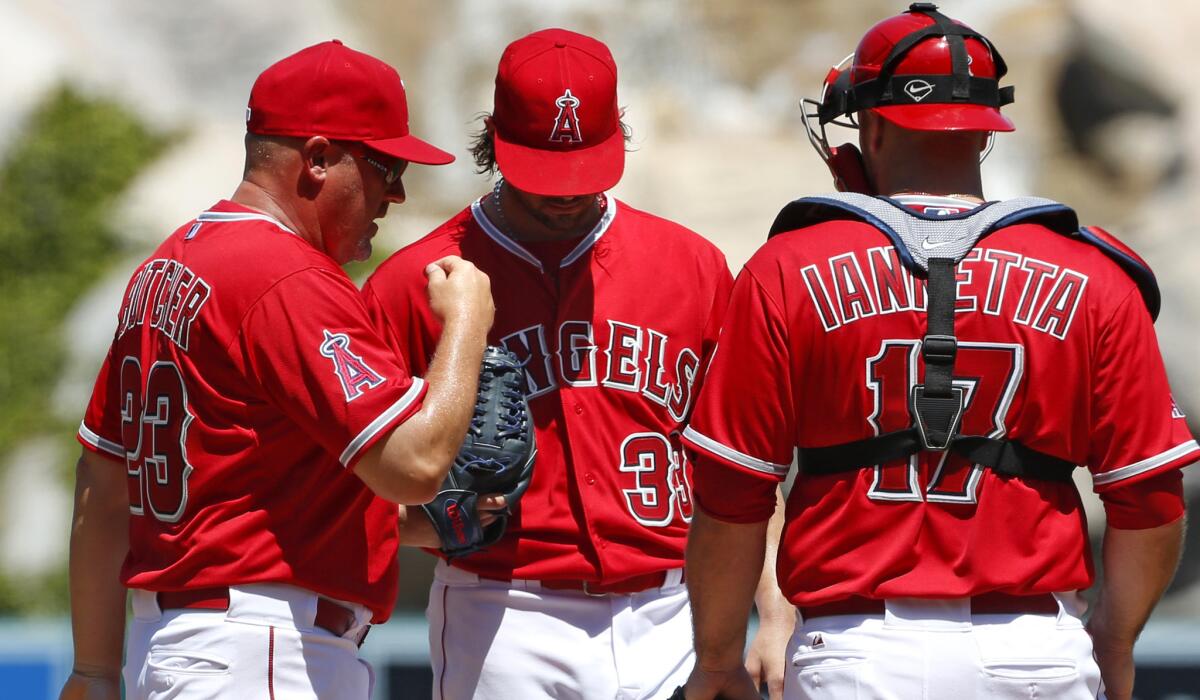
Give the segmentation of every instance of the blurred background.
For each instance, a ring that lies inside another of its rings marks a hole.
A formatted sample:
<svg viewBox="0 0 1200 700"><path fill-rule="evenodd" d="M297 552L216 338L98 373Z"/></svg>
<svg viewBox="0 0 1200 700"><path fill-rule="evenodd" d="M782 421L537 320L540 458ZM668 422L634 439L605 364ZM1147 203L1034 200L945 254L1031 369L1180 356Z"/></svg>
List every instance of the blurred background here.
<svg viewBox="0 0 1200 700"><path fill-rule="evenodd" d="M801 96L818 97L821 80L873 22L904 9L902 2L814 0L288 0L173 2L156 0L0 0L0 320L0 640L0 698L52 698L70 665L65 565L78 422L114 326L121 291L134 267L174 228L233 191L241 175L245 101L255 76L270 63L309 44L334 37L396 65L408 86L413 131L460 156L452 167L411 169L406 180L409 200L384 221L373 260L349 269L360 282L389 252L423 235L491 186L473 171L466 144L490 106L495 66L506 43L539 27L560 26L594 35L609 44L620 68L620 99L635 137L617 197L697 230L723 248L735 272L761 242L779 207L794 198L831 189L829 174L804 137L797 102ZM1018 101L1007 109L1019 130L1000 137L984 168L986 192L991 199L1036 193L1075 206L1082 221L1116 232L1152 264L1163 288L1164 309L1156 327L1179 405L1200 423L1200 223L1200 92L1190 88L1200 56L1200 2L1178 0L1131 5L1116 0L947 0L940 9L990 36L1006 57ZM1139 646L1139 698L1200 698L1200 553L1191 550ZM433 560L418 551L402 555L403 587L395 621L374 632L363 649L382 671L378 698L428 697L423 610ZM1200 508L1200 469L1185 478L1191 508ZM1103 527L1103 512L1088 499L1093 534Z"/></svg>

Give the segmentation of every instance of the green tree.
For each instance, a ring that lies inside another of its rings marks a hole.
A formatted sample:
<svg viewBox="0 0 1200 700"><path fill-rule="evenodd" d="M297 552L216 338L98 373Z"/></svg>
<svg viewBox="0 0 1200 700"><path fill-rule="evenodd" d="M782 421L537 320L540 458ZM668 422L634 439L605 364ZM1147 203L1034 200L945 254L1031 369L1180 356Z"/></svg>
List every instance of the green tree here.
<svg viewBox="0 0 1200 700"><path fill-rule="evenodd" d="M12 141L0 165L0 329L0 463L23 437L71 429L51 416L49 401L65 360L60 329L63 317L118 256L121 244L112 224L112 206L134 177L166 148L169 136L152 132L115 101L82 95L65 84L52 92L30 115ZM0 579L0 613L46 607L45 592L35 597L14 594L15 589ZM52 575L47 582L62 591L62 575ZM66 600L57 592L50 594L53 600Z"/></svg>

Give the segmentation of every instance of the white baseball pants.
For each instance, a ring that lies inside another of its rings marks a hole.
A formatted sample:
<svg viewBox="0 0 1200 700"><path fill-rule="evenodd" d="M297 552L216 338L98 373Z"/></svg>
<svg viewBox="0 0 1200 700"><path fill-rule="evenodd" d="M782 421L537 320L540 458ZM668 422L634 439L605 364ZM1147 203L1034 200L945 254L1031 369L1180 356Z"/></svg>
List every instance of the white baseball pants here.
<svg viewBox="0 0 1200 700"><path fill-rule="evenodd" d="M628 595L614 594L593 597L581 592L543 589L537 581L502 582L485 579L439 561L427 609L435 700L657 700L669 696L676 686L685 683L694 662L691 621L686 588L676 573L662 587Z"/></svg>
<svg viewBox="0 0 1200 700"><path fill-rule="evenodd" d="M1080 608L1068 596L1058 596L1059 614L1001 614L971 615L966 599L931 601L900 599L886 601L884 615L836 615L800 621L786 651L790 663L785 680L785 700L967 700L976 698L1015 700L1093 700L1103 697L1099 669L1093 658L1091 642L1076 611Z"/></svg>
<svg viewBox="0 0 1200 700"><path fill-rule="evenodd" d="M129 630L124 674L127 700L244 700L251 698L266 700L368 700L373 686L373 671L367 663L358 658L357 633L371 618L366 607L342 603L355 611L358 624L342 638L314 625L318 596L306 590L286 585L257 584L231 587L228 611L194 609L160 610L154 592L132 590L134 619Z"/></svg>

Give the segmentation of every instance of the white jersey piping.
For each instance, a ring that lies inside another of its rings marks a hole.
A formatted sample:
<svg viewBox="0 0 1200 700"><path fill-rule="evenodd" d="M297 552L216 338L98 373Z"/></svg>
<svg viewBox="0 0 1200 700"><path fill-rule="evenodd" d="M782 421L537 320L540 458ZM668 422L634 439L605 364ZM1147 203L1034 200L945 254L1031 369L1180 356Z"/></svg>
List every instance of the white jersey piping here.
<svg viewBox="0 0 1200 700"><path fill-rule="evenodd" d="M501 230L489 219L482 207L483 197L471 203L471 214L483 231L500 246L517 257L536 267L540 271L544 271L544 267L538 258ZM591 231L583 237L579 244L561 260L559 267L564 268L575 262L594 246L607 231L616 215L617 203L609 194L605 193L605 211Z"/></svg>
<svg viewBox="0 0 1200 700"><path fill-rule="evenodd" d="M1190 440L1151 457L1129 465L1094 475L1092 480L1095 485L1104 485L1124 480L1153 470L1186 455L1190 452L1200 450L1200 444L1195 440Z"/></svg>
<svg viewBox="0 0 1200 700"><path fill-rule="evenodd" d="M700 433L689 426L684 430L683 437L696 445L716 455L749 469L779 477L786 476L791 465L774 463L756 458L736 450L712 439Z"/></svg>
<svg viewBox="0 0 1200 700"><path fill-rule="evenodd" d="M407 410L420 395L425 383L420 377L413 377L413 383L409 390L398 400L382 413L356 436L347 446L340 455L339 460L343 467L348 466L365 444L371 440L397 416Z"/></svg>
<svg viewBox="0 0 1200 700"><path fill-rule="evenodd" d="M271 223L285 232L294 235L299 235L284 225L276 219L264 214L240 212L225 212L205 211L196 218L196 221L204 223L211 222L216 223L220 223L255 220Z"/></svg>
<svg viewBox="0 0 1200 700"><path fill-rule="evenodd" d="M124 459L127 456L123 445L108 440L100 436L81 422L78 435L88 444L98 449L117 457Z"/></svg>

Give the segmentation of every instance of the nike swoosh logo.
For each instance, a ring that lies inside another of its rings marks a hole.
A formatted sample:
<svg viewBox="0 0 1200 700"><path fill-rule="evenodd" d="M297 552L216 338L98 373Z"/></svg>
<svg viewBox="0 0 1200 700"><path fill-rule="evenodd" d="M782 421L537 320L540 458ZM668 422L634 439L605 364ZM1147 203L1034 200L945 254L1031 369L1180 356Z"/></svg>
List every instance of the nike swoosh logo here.
<svg viewBox="0 0 1200 700"><path fill-rule="evenodd" d="M930 243L928 239L923 239L921 245L923 250L932 250L957 242L955 241L946 241L938 243Z"/></svg>

